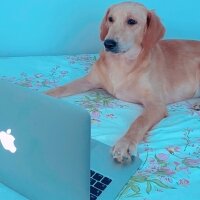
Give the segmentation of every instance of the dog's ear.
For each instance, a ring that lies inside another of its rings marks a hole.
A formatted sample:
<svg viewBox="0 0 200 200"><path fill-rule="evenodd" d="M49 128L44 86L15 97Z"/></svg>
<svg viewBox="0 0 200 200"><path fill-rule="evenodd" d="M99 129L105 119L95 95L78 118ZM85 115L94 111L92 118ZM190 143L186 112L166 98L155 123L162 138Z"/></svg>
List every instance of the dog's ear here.
<svg viewBox="0 0 200 200"><path fill-rule="evenodd" d="M147 51L154 47L159 40L163 37L165 32L165 28L164 27L160 21L160 20L153 11L149 11L147 16L147 20L146 29L144 33L142 44L143 49Z"/></svg>
<svg viewBox="0 0 200 200"><path fill-rule="evenodd" d="M103 41L105 38L108 32L108 23L107 25L108 16L110 9L108 9L105 16L104 17L100 27L100 39Z"/></svg>

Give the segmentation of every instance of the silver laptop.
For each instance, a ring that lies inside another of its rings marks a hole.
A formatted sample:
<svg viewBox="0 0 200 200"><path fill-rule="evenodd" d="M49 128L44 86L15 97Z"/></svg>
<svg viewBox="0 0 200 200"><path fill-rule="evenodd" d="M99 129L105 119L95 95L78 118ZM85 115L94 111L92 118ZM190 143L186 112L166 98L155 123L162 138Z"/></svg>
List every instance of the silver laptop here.
<svg viewBox="0 0 200 200"><path fill-rule="evenodd" d="M90 139L90 117L87 111L77 106L65 102L13 84L0 80L0 163L0 182L28 199L33 200L92 200L96 199L101 200L110 200L115 199L120 191L129 179L137 170L141 162L139 158L135 157L132 164L124 166L114 162L109 152L111 147L97 141ZM91 164L90 161L90 151L91 153Z"/></svg>

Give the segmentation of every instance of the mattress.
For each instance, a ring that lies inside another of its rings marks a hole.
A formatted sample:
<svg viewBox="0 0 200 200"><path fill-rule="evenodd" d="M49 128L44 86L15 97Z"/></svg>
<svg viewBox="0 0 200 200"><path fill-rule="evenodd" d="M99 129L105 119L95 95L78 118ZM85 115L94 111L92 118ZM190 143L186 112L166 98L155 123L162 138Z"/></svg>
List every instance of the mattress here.
<svg viewBox="0 0 200 200"><path fill-rule="evenodd" d="M192 109L192 104L200 99L192 99L185 101L172 104L167 106L169 116L165 118L156 125L149 132L148 140L138 145L138 156L142 159L143 163L137 173L133 175L118 195L117 200L126 200L130 199L143 200L172 199L170 200L191 199L196 200L200 198L200 192L199 188L200 182L200 112ZM98 59L98 55L92 54L86 55L68 56L23 57L10 57L0 58L0 78L37 91L42 92L55 87L72 81L87 74L90 69L92 64ZM99 89L61 99L61 101L66 101L80 105L85 108L90 112L92 124L92 138L98 140L111 146L116 142L116 140L126 132L130 125L141 113L143 109L140 105L124 102L116 99L104 91ZM0 185L0 199L7 200L25 200L18 194L1 184Z"/></svg>

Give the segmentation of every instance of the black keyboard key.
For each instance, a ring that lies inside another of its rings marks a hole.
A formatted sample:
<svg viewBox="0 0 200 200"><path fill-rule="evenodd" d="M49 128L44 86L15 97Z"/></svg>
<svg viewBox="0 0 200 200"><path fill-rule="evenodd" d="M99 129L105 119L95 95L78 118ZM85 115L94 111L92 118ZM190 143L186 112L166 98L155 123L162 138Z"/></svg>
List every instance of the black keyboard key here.
<svg viewBox="0 0 200 200"><path fill-rule="evenodd" d="M90 186L90 193L98 197L102 192L102 191L92 186Z"/></svg>
<svg viewBox="0 0 200 200"><path fill-rule="evenodd" d="M97 173L93 176L93 180L94 179L98 181L100 181L103 177L101 174Z"/></svg>
<svg viewBox="0 0 200 200"><path fill-rule="evenodd" d="M100 182L98 182L93 186L103 191L103 190L108 186Z"/></svg>
<svg viewBox="0 0 200 200"><path fill-rule="evenodd" d="M101 183L108 185L112 182L112 180L106 177L104 177L101 181Z"/></svg>
<svg viewBox="0 0 200 200"><path fill-rule="evenodd" d="M95 172L96 171L90 170L90 200L97 200L98 196L106 189L107 185L109 185L112 181L111 179L100 174Z"/></svg>
<svg viewBox="0 0 200 200"><path fill-rule="evenodd" d="M96 182L97 181L92 178L90 178L90 184L91 186L95 184Z"/></svg>
<svg viewBox="0 0 200 200"><path fill-rule="evenodd" d="M97 197L91 194L90 195L90 200L96 200L97 198Z"/></svg>
<svg viewBox="0 0 200 200"><path fill-rule="evenodd" d="M92 177L95 173L93 170L90 170L90 176Z"/></svg>

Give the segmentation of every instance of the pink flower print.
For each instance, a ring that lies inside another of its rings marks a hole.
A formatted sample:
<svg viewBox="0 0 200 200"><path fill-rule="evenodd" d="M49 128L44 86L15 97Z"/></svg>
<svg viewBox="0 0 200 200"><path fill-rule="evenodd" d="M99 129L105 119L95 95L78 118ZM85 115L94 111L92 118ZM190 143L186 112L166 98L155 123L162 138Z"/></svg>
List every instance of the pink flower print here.
<svg viewBox="0 0 200 200"><path fill-rule="evenodd" d="M185 179L180 179L178 182L178 184L184 186L188 186L190 184L189 180Z"/></svg>
<svg viewBox="0 0 200 200"><path fill-rule="evenodd" d="M50 85L52 83L48 80L45 80L41 82L43 83L41 84L46 85Z"/></svg>
<svg viewBox="0 0 200 200"><path fill-rule="evenodd" d="M180 165L180 163L175 161L174 163L176 166Z"/></svg>
<svg viewBox="0 0 200 200"><path fill-rule="evenodd" d="M114 114L107 114L106 117L109 118L113 119L114 118Z"/></svg>
<svg viewBox="0 0 200 200"><path fill-rule="evenodd" d="M92 118L98 119L100 117L100 113L97 111L92 111L91 114Z"/></svg>
<svg viewBox="0 0 200 200"><path fill-rule="evenodd" d="M182 170L188 170L188 167L184 166L181 166L177 169Z"/></svg>
<svg viewBox="0 0 200 200"><path fill-rule="evenodd" d="M167 175L171 175L175 174L175 172L169 168L165 167L164 167L159 170L159 171Z"/></svg>
<svg viewBox="0 0 200 200"><path fill-rule="evenodd" d="M110 108L113 108L114 106L114 105L111 101L110 104L109 102L107 106Z"/></svg>
<svg viewBox="0 0 200 200"><path fill-rule="evenodd" d="M154 162L149 162L149 168L152 169L156 169L157 170L160 166L156 161Z"/></svg>
<svg viewBox="0 0 200 200"><path fill-rule="evenodd" d="M197 159L185 158L183 162L184 164L190 167L196 167L200 166L200 159Z"/></svg>
<svg viewBox="0 0 200 200"><path fill-rule="evenodd" d="M169 157L168 155L163 153L160 153L156 155L159 160L163 161L167 161Z"/></svg>
<svg viewBox="0 0 200 200"><path fill-rule="evenodd" d="M28 87L32 87L32 83L27 81L28 82L24 81L26 82L20 82L19 84L22 86Z"/></svg>
<svg viewBox="0 0 200 200"><path fill-rule="evenodd" d="M149 152L153 152L154 151L153 148L147 147L146 148L145 146L144 151L148 152L147 151Z"/></svg>
<svg viewBox="0 0 200 200"><path fill-rule="evenodd" d="M166 182L172 183L173 182L172 178L168 177L166 177L164 178Z"/></svg>
<svg viewBox="0 0 200 200"><path fill-rule="evenodd" d="M156 161L154 158L150 158L149 161L149 163L153 164L157 162Z"/></svg>

